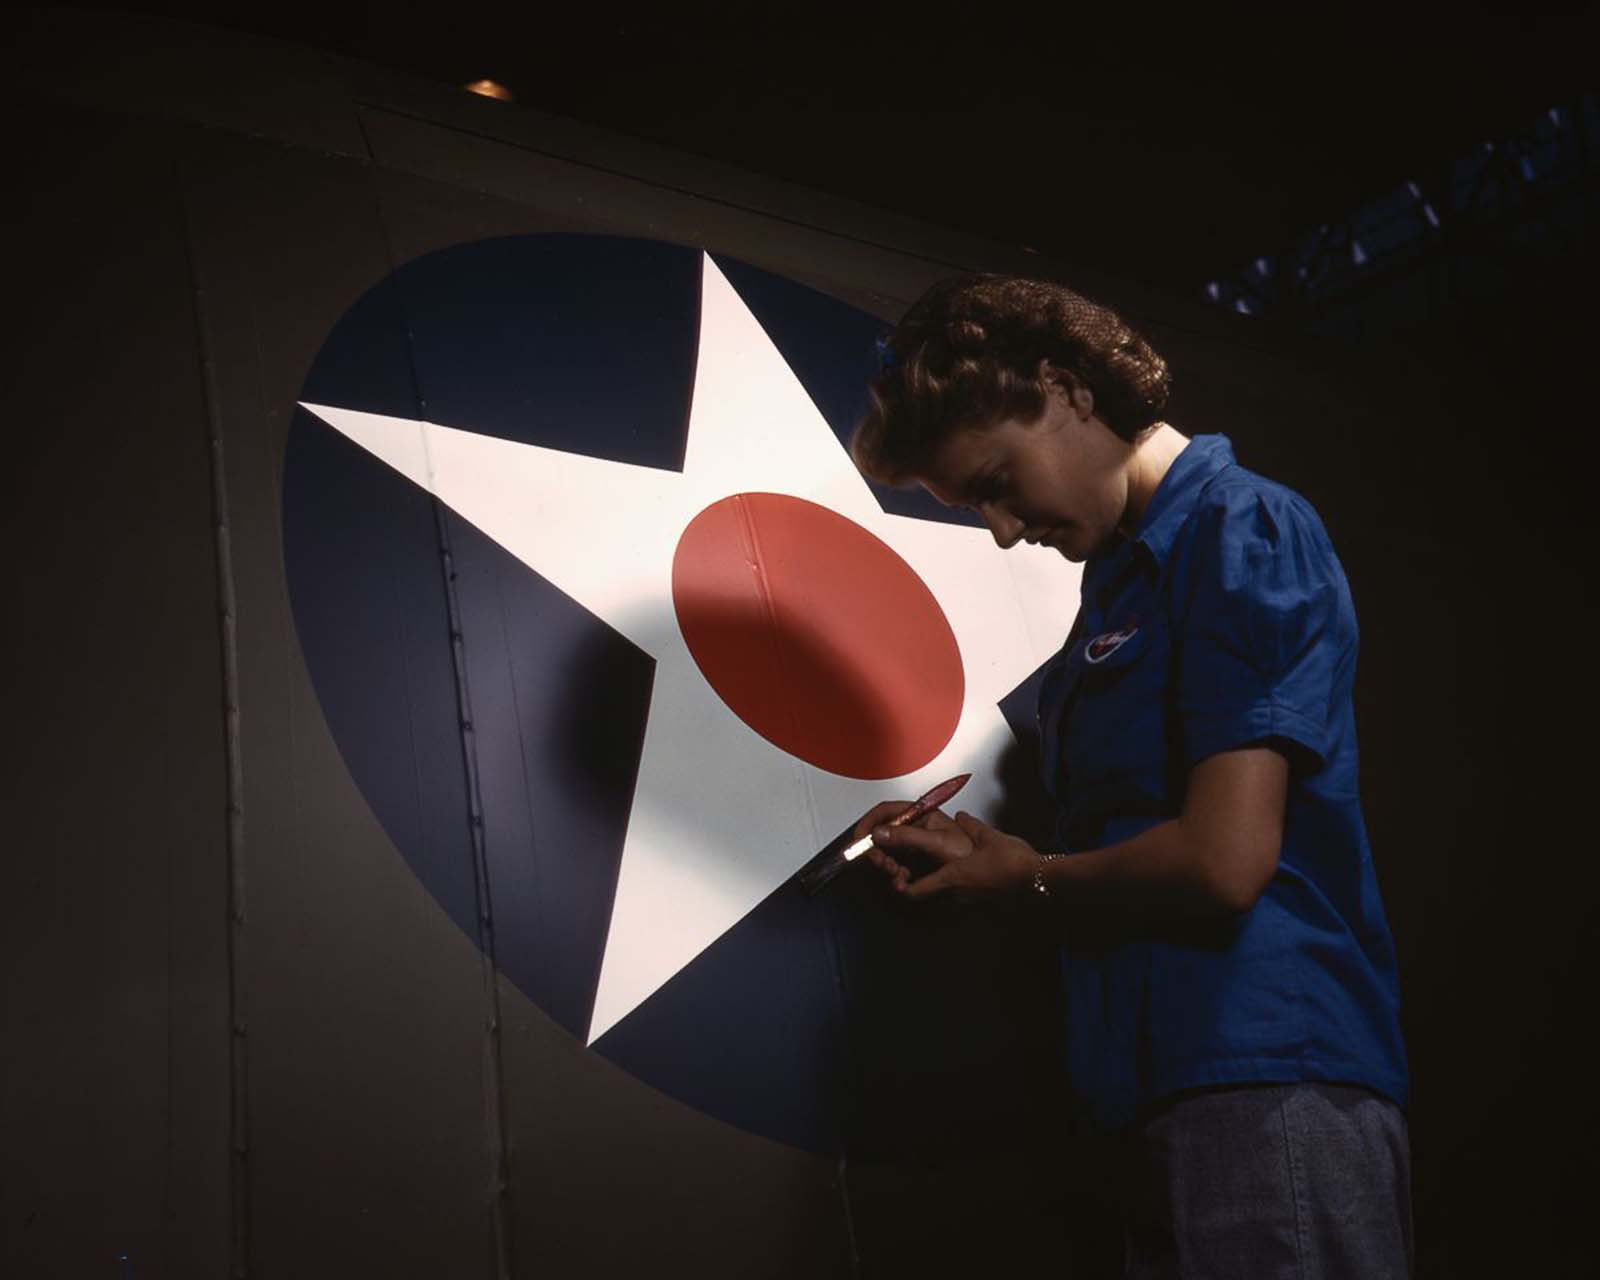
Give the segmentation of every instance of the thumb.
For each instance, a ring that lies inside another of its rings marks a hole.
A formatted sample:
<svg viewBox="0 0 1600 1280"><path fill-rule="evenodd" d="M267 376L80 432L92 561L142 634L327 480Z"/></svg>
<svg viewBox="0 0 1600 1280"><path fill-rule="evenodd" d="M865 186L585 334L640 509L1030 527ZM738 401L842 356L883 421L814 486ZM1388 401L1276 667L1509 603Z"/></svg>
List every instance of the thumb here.
<svg viewBox="0 0 1600 1280"><path fill-rule="evenodd" d="M980 838L990 830L988 825L964 810L956 812L955 822L968 837L976 844Z"/></svg>

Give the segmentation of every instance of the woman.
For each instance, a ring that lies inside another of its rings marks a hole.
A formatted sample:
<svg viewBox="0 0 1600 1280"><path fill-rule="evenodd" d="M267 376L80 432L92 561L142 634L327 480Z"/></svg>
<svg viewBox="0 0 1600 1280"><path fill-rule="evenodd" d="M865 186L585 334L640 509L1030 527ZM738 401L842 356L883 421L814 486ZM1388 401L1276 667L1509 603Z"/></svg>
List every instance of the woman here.
<svg viewBox="0 0 1600 1280"><path fill-rule="evenodd" d="M939 284L916 304L894 332L851 449L862 472L890 484L920 483L946 505L975 508L1003 549L1022 541L1050 546L1084 567L1077 621L1039 683L1040 757L1057 816L1054 848L1044 852L967 814L933 814L914 827L877 827L906 802L879 804L856 828L876 831L871 861L910 900L950 891L1031 894L1060 908L1070 1080L1099 1146L1116 1157L1128 1276L1405 1276L1412 1270L1406 1065L1399 1024L1396 966L1360 811L1352 691L1358 635L1348 584L1318 514L1303 497L1238 465L1225 435L1185 436L1161 418L1170 385L1166 363L1114 313L1052 283L978 275Z"/></svg>

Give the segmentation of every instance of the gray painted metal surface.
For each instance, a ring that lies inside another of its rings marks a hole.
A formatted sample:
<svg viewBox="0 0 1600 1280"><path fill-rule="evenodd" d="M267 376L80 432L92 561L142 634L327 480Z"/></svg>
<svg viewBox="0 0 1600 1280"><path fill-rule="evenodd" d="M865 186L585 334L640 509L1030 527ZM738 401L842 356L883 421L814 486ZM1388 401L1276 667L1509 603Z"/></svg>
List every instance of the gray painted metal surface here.
<svg viewBox="0 0 1600 1280"><path fill-rule="evenodd" d="M1007 1154L946 1160L880 1153L847 1166L742 1132L683 1106L587 1051L495 972L399 857L345 769L313 692L290 617L280 541L280 472L292 404L330 324L396 264L468 239L550 230L607 231L697 244L785 274L889 318L953 266L1040 272L1039 259L353 65L240 37L107 17L55 15L35 30L35 67L73 47L83 70L30 100L18 136L36 197L18 233L31 250L22 299L35 334L10 413L30 424L16 526L28 530L17 716L32 727L14 809L24 868L7 898L6 1164L0 1259L12 1275L129 1275L520 1275L873 1276L982 1256L1029 1263L1061 1256L1077 1223L1049 1128ZM1360 471L1337 397L1306 407L1291 447L1275 427L1298 401L1296 359L1207 310L1106 283L1100 293L1140 319L1175 366L1213 375L1186 395L1185 430L1227 430L1258 467L1316 496ZM929 1233L928 1207L954 1181L970 1207ZM1023 1081L1047 1100L1057 1082Z"/></svg>

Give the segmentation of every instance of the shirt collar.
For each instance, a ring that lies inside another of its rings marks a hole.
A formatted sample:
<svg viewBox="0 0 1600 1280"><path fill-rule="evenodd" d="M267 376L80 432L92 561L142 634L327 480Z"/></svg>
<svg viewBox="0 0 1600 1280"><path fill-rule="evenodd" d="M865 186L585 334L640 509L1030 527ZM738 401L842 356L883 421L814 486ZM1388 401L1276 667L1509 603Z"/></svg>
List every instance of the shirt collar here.
<svg viewBox="0 0 1600 1280"><path fill-rule="evenodd" d="M1123 561L1130 548L1141 546L1158 568L1164 566L1179 530L1193 509L1205 485L1219 472L1236 461L1229 437L1221 434L1203 434L1194 436L1169 466L1141 518L1137 531L1131 540L1117 539L1113 549L1085 566L1087 573L1096 577Z"/></svg>
<svg viewBox="0 0 1600 1280"><path fill-rule="evenodd" d="M1143 543L1158 565L1164 565L1179 529L1192 511L1204 486L1219 472L1236 461L1229 437L1222 434L1195 435L1170 465L1142 516L1134 540Z"/></svg>

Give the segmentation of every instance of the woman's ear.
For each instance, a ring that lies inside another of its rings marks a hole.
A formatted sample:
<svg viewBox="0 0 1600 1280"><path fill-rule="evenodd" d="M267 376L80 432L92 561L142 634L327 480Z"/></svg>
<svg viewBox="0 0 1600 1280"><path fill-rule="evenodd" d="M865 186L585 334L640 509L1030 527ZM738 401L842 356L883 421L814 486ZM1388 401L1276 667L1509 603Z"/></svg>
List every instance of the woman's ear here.
<svg viewBox="0 0 1600 1280"><path fill-rule="evenodd" d="M1039 377L1049 386L1059 389L1080 419L1086 420L1092 416L1094 411L1094 396L1088 386L1069 370L1053 364L1047 359L1041 359L1039 367Z"/></svg>

